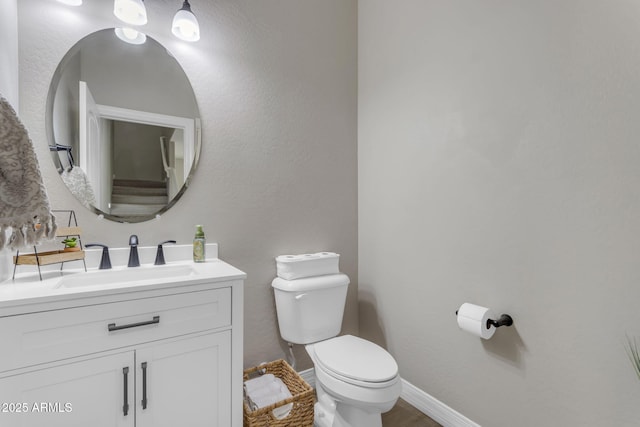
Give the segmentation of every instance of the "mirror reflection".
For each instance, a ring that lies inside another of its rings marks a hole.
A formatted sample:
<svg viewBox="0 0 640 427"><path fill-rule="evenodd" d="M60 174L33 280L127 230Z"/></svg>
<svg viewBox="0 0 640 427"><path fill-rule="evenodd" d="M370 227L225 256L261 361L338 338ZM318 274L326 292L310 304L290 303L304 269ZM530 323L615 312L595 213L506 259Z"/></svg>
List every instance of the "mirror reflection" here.
<svg viewBox="0 0 640 427"><path fill-rule="evenodd" d="M71 48L59 64L51 84L47 104L47 129L52 159L67 187L84 206L110 219L122 222L139 222L153 218L173 205L185 191L196 166L200 148L200 118L193 90L184 72L176 60L161 44L149 37L140 45L125 43L116 36L113 29L105 29L88 35Z"/></svg>

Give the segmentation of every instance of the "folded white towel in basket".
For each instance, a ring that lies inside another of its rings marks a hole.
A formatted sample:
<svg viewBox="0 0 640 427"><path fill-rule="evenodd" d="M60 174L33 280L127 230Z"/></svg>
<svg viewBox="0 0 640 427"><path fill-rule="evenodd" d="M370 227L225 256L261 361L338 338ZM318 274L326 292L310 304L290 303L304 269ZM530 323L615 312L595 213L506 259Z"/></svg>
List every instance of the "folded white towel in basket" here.
<svg viewBox="0 0 640 427"><path fill-rule="evenodd" d="M274 382L262 388L253 391L249 396L249 398L258 408L262 408L292 397L291 393L283 382L277 377Z"/></svg>
<svg viewBox="0 0 640 427"><path fill-rule="evenodd" d="M288 389L278 377L275 380L268 383L259 388L255 389L249 393L250 399L260 407L264 407L281 400L291 397L291 394ZM259 403L264 402L264 405Z"/></svg>
<svg viewBox="0 0 640 427"><path fill-rule="evenodd" d="M262 388L271 383L275 382L275 376L272 374L265 374L258 377L248 380L244 382L244 388L245 394L249 393L249 394L258 389Z"/></svg>
<svg viewBox="0 0 640 427"><path fill-rule="evenodd" d="M245 396L249 405L252 410L263 408L292 397L291 392L281 379L276 377L271 374L264 374L266 375L249 380L244 383ZM288 416L294 404L290 403L273 409L272 414L278 419L282 419Z"/></svg>

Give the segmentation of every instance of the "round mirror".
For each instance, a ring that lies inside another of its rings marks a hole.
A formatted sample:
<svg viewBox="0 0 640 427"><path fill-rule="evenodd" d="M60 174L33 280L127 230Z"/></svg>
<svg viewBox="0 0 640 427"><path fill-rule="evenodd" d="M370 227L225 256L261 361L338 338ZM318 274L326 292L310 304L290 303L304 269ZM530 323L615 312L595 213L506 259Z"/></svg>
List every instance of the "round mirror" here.
<svg viewBox="0 0 640 427"><path fill-rule="evenodd" d="M46 123L52 159L68 189L83 205L106 218L121 222L140 222L154 218L171 207L185 191L197 164L200 150L200 120L194 92L182 68L173 56L161 44L149 37L141 44L123 41L112 28L89 34L72 47L59 64L50 86L47 103Z"/></svg>

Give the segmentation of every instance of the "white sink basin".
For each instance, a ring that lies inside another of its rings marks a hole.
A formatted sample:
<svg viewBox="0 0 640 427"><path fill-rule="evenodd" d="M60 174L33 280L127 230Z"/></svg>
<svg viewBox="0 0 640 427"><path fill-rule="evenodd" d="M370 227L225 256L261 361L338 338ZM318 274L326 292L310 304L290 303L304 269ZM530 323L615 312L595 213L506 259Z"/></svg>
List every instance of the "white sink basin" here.
<svg viewBox="0 0 640 427"><path fill-rule="evenodd" d="M109 270L102 270L86 273L82 273L64 277L58 282L58 287L64 287L68 288L92 286L105 285L115 285L125 283L129 283L146 282L150 280L163 280L172 279L189 276L196 274L195 269L190 265L165 265L161 266L146 266Z"/></svg>

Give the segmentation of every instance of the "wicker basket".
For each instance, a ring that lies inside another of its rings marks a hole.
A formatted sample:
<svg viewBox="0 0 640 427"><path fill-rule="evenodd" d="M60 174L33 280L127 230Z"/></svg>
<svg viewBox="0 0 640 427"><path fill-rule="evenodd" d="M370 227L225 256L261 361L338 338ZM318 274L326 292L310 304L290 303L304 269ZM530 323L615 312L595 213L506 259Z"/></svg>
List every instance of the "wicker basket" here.
<svg viewBox="0 0 640 427"><path fill-rule="evenodd" d="M244 427L312 427L314 418L314 391L310 386L286 361L280 359L256 367L250 368L244 371L244 381L249 379L259 372L272 374L281 379L291 392L292 397L269 406L252 411L245 400L244 405ZM290 403L294 404L288 415L282 419L278 419L273 416L272 410Z"/></svg>

